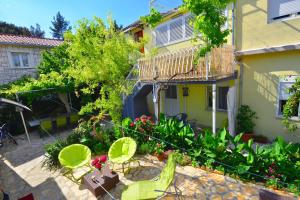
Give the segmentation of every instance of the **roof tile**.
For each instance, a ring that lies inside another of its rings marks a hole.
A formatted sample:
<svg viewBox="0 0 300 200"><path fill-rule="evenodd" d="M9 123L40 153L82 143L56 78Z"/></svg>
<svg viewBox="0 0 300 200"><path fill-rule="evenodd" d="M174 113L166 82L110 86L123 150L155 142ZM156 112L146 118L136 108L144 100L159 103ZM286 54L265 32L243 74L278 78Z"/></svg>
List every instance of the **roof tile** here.
<svg viewBox="0 0 300 200"><path fill-rule="evenodd" d="M53 47L58 46L64 42L61 40L53 39L41 38L26 36L21 36L4 34L0 34L0 44L14 45L25 46L32 46L49 47Z"/></svg>

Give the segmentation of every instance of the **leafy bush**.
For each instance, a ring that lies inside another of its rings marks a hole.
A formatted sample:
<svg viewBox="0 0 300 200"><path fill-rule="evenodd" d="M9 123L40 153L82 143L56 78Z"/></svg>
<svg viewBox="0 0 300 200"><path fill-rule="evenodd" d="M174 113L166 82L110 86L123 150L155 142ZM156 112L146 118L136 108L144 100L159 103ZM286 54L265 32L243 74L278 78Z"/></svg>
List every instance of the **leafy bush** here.
<svg viewBox="0 0 300 200"><path fill-rule="evenodd" d="M256 112L255 112L247 105L242 105L239 109L237 116L237 127L239 132L248 133L249 133L253 132L254 126L255 128L255 123L252 121L255 119L257 119Z"/></svg>
<svg viewBox="0 0 300 200"><path fill-rule="evenodd" d="M140 154L144 155L145 154L152 154L155 150L155 145L156 145L155 141L149 141L147 142L142 144L138 146L137 152Z"/></svg>

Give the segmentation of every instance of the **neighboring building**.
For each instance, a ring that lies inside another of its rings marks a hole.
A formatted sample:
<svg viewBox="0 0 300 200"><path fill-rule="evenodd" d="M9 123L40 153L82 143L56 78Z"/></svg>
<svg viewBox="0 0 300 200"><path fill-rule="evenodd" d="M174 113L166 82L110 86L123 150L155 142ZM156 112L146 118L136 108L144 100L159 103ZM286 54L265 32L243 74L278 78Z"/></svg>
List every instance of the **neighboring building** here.
<svg viewBox="0 0 300 200"><path fill-rule="evenodd" d="M41 51L49 49L59 45L63 42L60 40L48 39L23 36L8 35L0 34L0 85L5 84L18 79L26 75L32 76L36 76L37 72L36 66L39 64L40 60Z"/></svg>
<svg viewBox="0 0 300 200"><path fill-rule="evenodd" d="M300 74L300 0L240 0L236 2L236 18L235 27L236 58L240 64L241 72L240 86L241 90L239 99L240 103L249 105L253 110L257 112L258 119L256 121L255 133L264 135L271 139L277 136L282 136L289 141L293 141L300 142L299 130L295 133L291 133L282 126L282 113L283 107L289 95L286 90L295 80ZM294 116L294 120L299 121L300 113L300 106L298 116Z"/></svg>
<svg viewBox="0 0 300 200"><path fill-rule="evenodd" d="M193 29L190 24L191 14L182 12L175 9L163 14L163 22L153 29L138 21L125 28L124 32L131 35L136 39L142 37L146 37L149 41L145 46L142 52L145 52L145 58L139 60L138 64L139 74L138 81L132 95L125 100L124 115L133 118L138 117L143 114L151 115L157 117L160 112L173 116L182 113L187 114L187 120L194 121L201 127L212 127L214 130L222 125L230 114L235 111L236 106L228 108L227 103L227 94L231 87L231 96L235 94L235 80L237 76L234 63L233 54L233 49L231 43L231 35L228 39L228 45L223 48L214 49L211 53L211 57L202 59L197 65L193 63L195 51L200 44L192 41ZM235 124L234 119L229 116L231 124ZM154 56L150 56L153 51L157 51ZM231 9L227 8L226 13L230 13ZM231 26L231 21L225 25ZM235 105L235 101L230 103ZM228 116L228 109L230 111Z"/></svg>
<svg viewBox="0 0 300 200"><path fill-rule="evenodd" d="M188 120L195 121L198 125L221 128L228 117L231 131L235 128L235 115L238 107L243 104L248 104L257 114L258 118L256 121L255 134L267 136L270 140L282 135L288 141L300 141L299 130L295 133L289 133L281 123L283 106L289 95L286 90L300 74L300 0L239 0L225 12L230 18L226 25L231 29L233 34L228 37L228 44L221 49L217 49L211 52L211 59L201 62L196 65L192 64L194 48L199 44L192 43L192 28L188 22L191 15L174 10L163 14L164 21L152 30L138 20L124 29L127 34L131 34L134 38L145 37L150 41L144 46L145 57L138 62L139 75L137 84L132 95L125 100L124 115L134 118L142 114L149 114L155 116L160 112L170 115L175 115L179 113L186 113ZM230 45L235 45L235 59ZM292 119L298 121L300 116L300 105L299 114ZM154 56L150 56L154 50L158 53ZM216 86L216 92L211 90ZM231 14L234 7L234 15Z"/></svg>

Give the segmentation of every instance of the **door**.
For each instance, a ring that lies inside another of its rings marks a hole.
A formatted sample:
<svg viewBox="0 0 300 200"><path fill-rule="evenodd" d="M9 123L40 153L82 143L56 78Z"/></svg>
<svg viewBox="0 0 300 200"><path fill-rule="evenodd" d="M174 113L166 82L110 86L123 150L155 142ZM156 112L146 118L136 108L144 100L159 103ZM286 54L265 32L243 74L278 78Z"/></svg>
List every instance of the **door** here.
<svg viewBox="0 0 300 200"><path fill-rule="evenodd" d="M178 90L177 86L176 86L172 85L174 86L169 86L167 90L165 90L165 96L164 109L164 113L169 116L174 116L180 113L179 104Z"/></svg>

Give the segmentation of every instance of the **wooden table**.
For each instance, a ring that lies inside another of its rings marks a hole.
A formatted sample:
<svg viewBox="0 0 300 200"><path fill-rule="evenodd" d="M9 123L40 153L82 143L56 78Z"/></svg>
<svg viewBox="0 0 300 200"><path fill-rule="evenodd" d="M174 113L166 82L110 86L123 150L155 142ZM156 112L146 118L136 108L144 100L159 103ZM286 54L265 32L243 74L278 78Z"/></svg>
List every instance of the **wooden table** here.
<svg viewBox="0 0 300 200"><path fill-rule="evenodd" d="M83 182L86 187L97 197L102 196L108 193L108 191L116 186L119 181L119 178L117 173L113 171L110 170L109 167L104 167L101 171L101 173L99 170L95 170L92 172L88 174L83 177Z"/></svg>

